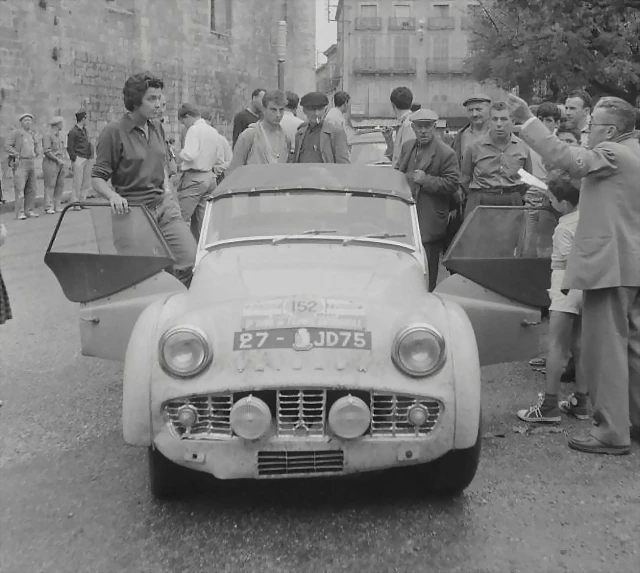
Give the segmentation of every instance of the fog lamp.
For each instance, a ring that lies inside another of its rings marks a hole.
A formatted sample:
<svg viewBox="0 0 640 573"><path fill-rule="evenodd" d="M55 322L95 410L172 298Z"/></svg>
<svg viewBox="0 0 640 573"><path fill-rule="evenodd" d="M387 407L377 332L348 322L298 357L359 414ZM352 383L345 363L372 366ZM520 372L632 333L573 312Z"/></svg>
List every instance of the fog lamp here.
<svg viewBox="0 0 640 573"><path fill-rule="evenodd" d="M367 430L371 421L371 414L369 408L365 402L361 399L352 395L348 395L337 400L330 409L328 419L329 425L333 432L338 436L345 439L355 438L363 435Z"/></svg>
<svg viewBox="0 0 640 573"><path fill-rule="evenodd" d="M427 410L423 406L419 405L414 405L409 409L407 414L408 420L412 425L416 426L420 426L424 425L427 421L429 415Z"/></svg>
<svg viewBox="0 0 640 573"><path fill-rule="evenodd" d="M230 424L232 429L239 437L249 440L255 440L265 435L270 430L272 417L270 410L267 404L259 398L249 395L237 401L231 409L230 418Z"/></svg>
<svg viewBox="0 0 640 573"><path fill-rule="evenodd" d="M192 405L183 405L178 409L177 414L177 419L180 424L186 429L190 429L197 421L198 416L196 408Z"/></svg>

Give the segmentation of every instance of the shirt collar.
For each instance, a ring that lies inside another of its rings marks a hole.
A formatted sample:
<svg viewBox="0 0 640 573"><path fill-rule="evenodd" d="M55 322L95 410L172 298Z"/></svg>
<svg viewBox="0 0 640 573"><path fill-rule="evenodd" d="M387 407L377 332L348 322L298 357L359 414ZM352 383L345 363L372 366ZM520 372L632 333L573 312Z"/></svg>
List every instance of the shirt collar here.
<svg viewBox="0 0 640 573"><path fill-rule="evenodd" d="M129 114L125 113L122 118L121 122L122 124L128 132L133 131L137 126L140 130L145 128L143 126L139 126L130 118ZM148 119L146 125L149 129L152 124Z"/></svg>
<svg viewBox="0 0 640 573"><path fill-rule="evenodd" d="M559 221L561 221L564 223L569 223L573 222L577 219L579 218L579 211L577 208L576 210L570 213L564 215L559 218Z"/></svg>
<svg viewBox="0 0 640 573"><path fill-rule="evenodd" d="M409 110L405 110L399 117L398 119L401 123L405 121L411 114L412 113L410 109Z"/></svg>
<svg viewBox="0 0 640 573"><path fill-rule="evenodd" d="M491 137L490 131L488 129L485 134L481 137L480 141L484 144L489 144L495 147L497 145L493 140ZM512 144L518 143L519 140L516 135L512 133L510 138L509 143Z"/></svg>

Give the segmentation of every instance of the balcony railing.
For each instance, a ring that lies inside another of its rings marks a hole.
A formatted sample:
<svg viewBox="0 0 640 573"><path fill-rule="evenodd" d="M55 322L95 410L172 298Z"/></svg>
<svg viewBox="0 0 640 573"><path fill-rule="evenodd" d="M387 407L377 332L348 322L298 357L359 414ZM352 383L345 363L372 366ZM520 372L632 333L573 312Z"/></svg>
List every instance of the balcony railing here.
<svg viewBox="0 0 640 573"><path fill-rule="evenodd" d="M383 74L392 75L396 74L403 75L416 74L416 58L406 58L355 58L353 64L353 69L354 73L365 74Z"/></svg>
<svg viewBox="0 0 640 573"><path fill-rule="evenodd" d="M429 58L426 62L426 71L430 74L465 74L469 73L465 69L464 62L465 62L464 58Z"/></svg>
<svg viewBox="0 0 640 573"><path fill-rule="evenodd" d="M382 30L382 18L378 17L360 17L355 19L355 30L375 30L377 31Z"/></svg>
<svg viewBox="0 0 640 573"><path fill-rule="evenodd" d="M427 19L427 30L436 30L455 29L455 19L452 17L431 17Z"/></svg>
<svg viewBox="0 0 640 573"><path fill-rule="evenodd" d="M416 28L416 19L412 17L405 18L389 18L388 23L388 29L396 31L401 30L414 31Z"/></svg>

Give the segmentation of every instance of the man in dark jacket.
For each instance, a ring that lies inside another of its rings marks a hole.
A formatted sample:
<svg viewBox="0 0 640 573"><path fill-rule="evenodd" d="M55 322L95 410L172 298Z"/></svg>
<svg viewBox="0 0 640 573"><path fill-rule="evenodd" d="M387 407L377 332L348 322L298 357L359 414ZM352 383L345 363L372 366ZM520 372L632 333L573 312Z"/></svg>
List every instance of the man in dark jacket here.
<svg viewBox="0 0 640 573"><path fill-rule="evenodd" d="M91 180L92 160L94 151L87 132L86 125L86 121L87 115L86 111L80 111L75 114L76 118L76 125L69 131L67 139L67 148L73 171L73 179L72 202L84 202L91 190Z"/></svg>
<svg viewBox="0 0 640 573"><path fill-rule="evenodd" d="M440 252L442 248L442 242L447 226L450 199L459 187L460 172L457 158L453 150L436 136L436 124L438 117L434 111L427 109L420 109L410 116L411 125L416 135L416 140L405 143L400 154L397 169L405 174L416 200L421 237L427 255L429 278L429 290L433 291L436 287Z"/></svg>
<svg viewBox="0 0 640 573"><path fill-rule="evenodd" d="M350 156L346 133L344 129L330 122L324 121L327 112L328 98L323 92L312 92L305 95L301 100L301 105L308 120L300 125L297 130L296 134L293 163L350 163Z"/></svg>

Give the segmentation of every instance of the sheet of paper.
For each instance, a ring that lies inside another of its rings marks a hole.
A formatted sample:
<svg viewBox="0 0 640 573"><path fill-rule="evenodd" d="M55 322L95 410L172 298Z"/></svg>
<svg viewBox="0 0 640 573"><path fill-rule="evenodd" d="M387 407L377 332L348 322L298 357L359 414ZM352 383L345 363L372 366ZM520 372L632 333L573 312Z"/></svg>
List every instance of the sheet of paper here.
<svg viewBox="0 0 640 573"><path fill-rule="evenodd" d="M548 186L543 182L525 170L520 167L518 174L524 183L531 186L544 190L548 190Z"/></svg>

